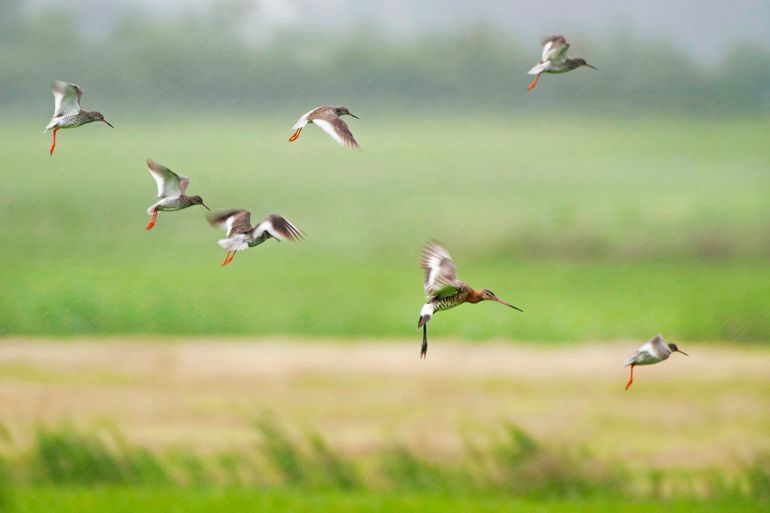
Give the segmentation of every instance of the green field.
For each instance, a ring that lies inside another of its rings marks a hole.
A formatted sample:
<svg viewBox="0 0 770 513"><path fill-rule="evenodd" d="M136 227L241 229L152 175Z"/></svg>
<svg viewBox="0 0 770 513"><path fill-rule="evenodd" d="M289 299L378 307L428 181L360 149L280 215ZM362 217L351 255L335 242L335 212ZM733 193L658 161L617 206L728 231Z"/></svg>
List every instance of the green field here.
<svg viewBox="0 0 770 513"><path fill-rule="evenodd" d="M45 512L54 510L61 513L112 512L189 512L280 511L297 513L322 511L331 513L358 512L413 511L443 513L449 511L477 512L544 513L608 513L620 511L632 513L690 513L696 511L706 513L742 513L748 511L761 511L762 505L742 499L711 501L682 500L665 502L649 501L625 501L608 499L595 501L567 500L537 501L515 499L504 496L461 496L411 493L384 494L325 492L239 490L172 490L118 488L80 489L33 488L18 492L17 503L13 511L21 513Z"/></svg>
<svg viewBox="0 0 770 513"><path fill-rule="evenodd" d="M522 315L487 304L441 315L433 327L434 336L552 341L645 338L658 331L680 340L768 341L770 318L765 302L770 286L770 151L765 138L770 122L761 119L625 120L604 118L559 120L475 118L459 123L445 116L395 118L392 114L360 112L361 120L350 120L364 151L345 151L311 126L294 145L286 143L291 120L270 116L255 123L238 116L185 120L108 116L117 127L91 126L61 133L55 156L48 157L49 136L39 136L37 125L0 126L3 183L0 196L0 335L194 334L411 337L422 297L417 257L424 241L434 237L446 243L458 264L461 278L492 291L526 310ZM189 193L200 194L212 208L246 207L258 215L280 212L308 232L302 245L270 243L241 254L226 268L218 267L225 253L215 243L224 234L206 225L201 208L160 215L155 230L145 234L146 207L153 202L154 184L143 164L148 156L192 178Z"/></svg>

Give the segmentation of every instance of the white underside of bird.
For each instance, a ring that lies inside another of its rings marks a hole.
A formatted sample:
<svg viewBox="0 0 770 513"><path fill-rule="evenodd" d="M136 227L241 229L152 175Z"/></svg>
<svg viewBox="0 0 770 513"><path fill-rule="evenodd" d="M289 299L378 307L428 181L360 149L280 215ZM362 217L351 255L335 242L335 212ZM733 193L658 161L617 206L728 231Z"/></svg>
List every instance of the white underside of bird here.
<svg viewBox="0 0 770 513"><path fill-rule="evenodd" d="M165 197L161 199L149 207L146 211L149 216L156 211L169 211L180 210L182 207L180 200L181 196L174 196L172 197Z"/></svg>
<svg viewBox="0 0 770 513"><path fill-rule="evenodd" d="M218 240L218 245L224 249L231 251L241 251L246 249L249 247L249 243L252 239L250 234L239 234L230 238Z"/></svg>
<svg viewBox="0 0 770 513"><path fill-rule="evenodd" d="M642 345L635 353L625 360L624 366L635 365L648 365L658 363L667 359L672 353L672 351L659 335Z"/></svg>
<svg viewBox="0 0 770 513"><path fill-rule="evenodd" d="M435 311L435 306L433 302L429 302L424 304L421 310L420 315L421 323L424 324L428 322L432 319L432 316Z"/></svg>
<svg viewBox="0 0 770 513"><path fill-rule="evenodd" d="M69 116L59 116L51 118L48 124L41 133L41 135L61 124L63 126L58 126L59 129L66 129L79 127L86 123L61 123Z"/></svg>
<svg viewBox="0 0 770 513"><path fill-rule="evenodd" d="M539 63L529 70L528 74L533 75L537 75L544 72L553 73L562 73L568 71L566 67L563 66L563 62L559 63L554 62L549 60L545 62Z"/></svg>

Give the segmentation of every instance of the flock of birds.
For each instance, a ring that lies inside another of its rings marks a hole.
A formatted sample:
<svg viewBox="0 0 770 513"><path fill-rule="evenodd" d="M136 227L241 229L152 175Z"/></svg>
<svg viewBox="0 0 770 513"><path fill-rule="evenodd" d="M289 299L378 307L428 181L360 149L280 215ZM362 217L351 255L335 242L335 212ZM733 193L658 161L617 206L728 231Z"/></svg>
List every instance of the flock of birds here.
<svg viewBox="0 0 770 513"><path fill-rule="evenodd" d="M500 299L489 289L477 290L457 278L455 265L447 250L436 240L427 243L422 252L420 263L425 273L424 289L426 298L418 320L418 328L423 330L420 358L427 356L427 325L434 313L450 309L465 303L478 303L484 301L494 301L521 312L521 309ZM281 215L271 214L252 227L250 212L241 208L209 213L208 219L211 224L224 229L228 235L217 243L228 252L221 266L228 265L238 252L258 245L272 238L281 241L297 241L303 239L303 231ZM42 133L52 130L53 139L49 154L55 151L57 130L77 127L96 121L112 126L100 112L83 110L80 103L84 90L78 85L57 80L53 82L52 89L55 102L54 114ZM150 231L155 225L158 212L181 210L198 204L210 211L199 195L190 196L185 193L191 180L149 159L146 166L157 184L158 200L146 210L151 219L145 228ZM295 124L289 142L296 141L304 127L311 123L319 127L341 145L354 149L361 148L342 116L347 115L359 119L343 106L322 105L302 115ZM544 40L541 60L527 73L536 77L527 88L533 90L543 73L556 74L564 73L584 66L597 69L581 58L569 58L566 54L570 46L563 35L555 35ZM676 352L687 355L674 344L666 343L659 334L644 344L623 363L631 369L626 390L632 385L634 366L660 363Z"/></svg>

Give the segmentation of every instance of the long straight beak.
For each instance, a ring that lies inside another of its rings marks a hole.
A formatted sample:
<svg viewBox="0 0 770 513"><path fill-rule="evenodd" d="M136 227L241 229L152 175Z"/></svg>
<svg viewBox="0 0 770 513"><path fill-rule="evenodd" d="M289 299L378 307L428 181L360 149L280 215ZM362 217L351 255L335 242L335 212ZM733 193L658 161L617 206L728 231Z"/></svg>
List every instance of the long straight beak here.
<svg viewBox="0 0 770 513"><path fill-rule="evenodd" d="M113 128L115 127L112 125L107 121L103 119L100 121L102 121L109 126Z"/></svg>
<svg viewBox="0 0 770 513"><path fill-rule="evenodd" d="M359 117L351 113L347 113L351 116L357 119L361 119Z"/></svg>
<svg viewBox="0 0 770 513"><path fill-rule="evenodd" d="M523 310L498 298L496 296L494 300L504 305L517 310L523 313Z"/></svg>
<svg viewBox="0 0 770 513"><path fill-rule="evenodd" d="M200 204L210 212L212 210L208 207L203 203Z"/></svg>
<svg viewBox="0 0 770 513"><path fill-rule="evenodd" d="M682 351L679 349L677 349L676 352L678 352L686 356L690 356L688 354L683 351Z"/></svg>
<svg viewBox="0 0 770 513"><path fill-rule="evenodd" d="M585 66L589 67L595 70L597 70L599 69L594 66L590 64L586 63Z"/></svg>

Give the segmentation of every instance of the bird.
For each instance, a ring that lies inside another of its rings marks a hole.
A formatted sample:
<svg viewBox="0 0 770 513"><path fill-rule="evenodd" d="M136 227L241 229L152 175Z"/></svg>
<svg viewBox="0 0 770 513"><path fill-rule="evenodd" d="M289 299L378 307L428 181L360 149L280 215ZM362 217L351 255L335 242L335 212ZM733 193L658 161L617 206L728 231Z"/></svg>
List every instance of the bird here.
<svg viewBox="0 0 770 513"><path fill-rule="evenodd" d="M227 238L218 241L219 246L227 250L227 255L221 266L227 265L234 259L236 252L260 245L271 237L279 241L284 241L288 240L295 241L301 240L304 236L303 232L292 223L282 216L275 214L268 215L255 226L251 225L250 218L251 214L248 210L238 209L232 209L210 214L208 218L210 223L227 231Z"/></svg>
<svg viewBox="0 0 770 513"><path fill-rule="evenodd" d="M464 303L476 304L482 301L495 301L504 305L522 312L523 310L500 299L489 289L475 290L467 284L457 279L455 264L446 249L438 241L432 240L427 242L422 252L420 263L425 273L424 289L426 297L426 301L422 307L418 321L417 329L423 329L423 337L420 354L421 359L426 357L427 351L427 325L435 312L451 309Z"/></svg>
<svg viewBox="0 0 770 513"><path fill-rule="evenodd" d="M145 229L148 231L154 227L156 220L158 211L172 211L184 209L194 205L200 205L209 210L211 210L204 203L200 195L188 196L185 193L190 181L188 177L176 174L168 168L149 159L147 161L148 171L155 180L157 185L159 201L150 206L147 210L148 215L152 216Z"/></svg>
<svg viewBox="0 0 770 513"><path fill-rule="evenodd" d="M644 344L624 362L624 366L630 366L630 373L629 380L624 388L628 390L633 382L633 370L636 365L651 365L668 359L673 352L678 352L688 356L688 354L679 349L676 344L667 344L659 333Z"/></svg>
<svg viewBox="0 0 770 513"><path fill-rule="evenodd" d="M357 119L360 119L349 111L347 107L342 106L322 105L302 115L292 128L295 131L289 139L289 143L297 140L303 128L309 123L316 124L336 141L343 146L356 149L360 147L347 125L340 116L349 115Z"/></svg>
<svg viewBox="0 0 770 513"><path fill-rule="evenodd" d="M586 66L596 70L597 68L592 65L587 63L583 58L567 58L566 53L570 46L566 41L565 37L561 35L557 35L546 38L542 43L543 47L541 60L533 68L529 70L528 74L537 76L528 87L528 90L532 90L536 85L542 73L551 73L555 74L567 72L582 66Z"/></svg>
<svg viewBox="0 0 770 513"><path fill-rule="evenodd" d="M52 81L52 91L55 101L55 107L54 114L42 133L53 130L53 141L49 152L52 156L56 145L56 135L58 130L78 127L96 121L103 122L109 126L115 128L104 117L100 112L83 110L80 103L83 93L83 89L79 86L75 84L57 80Z"/></svg>

